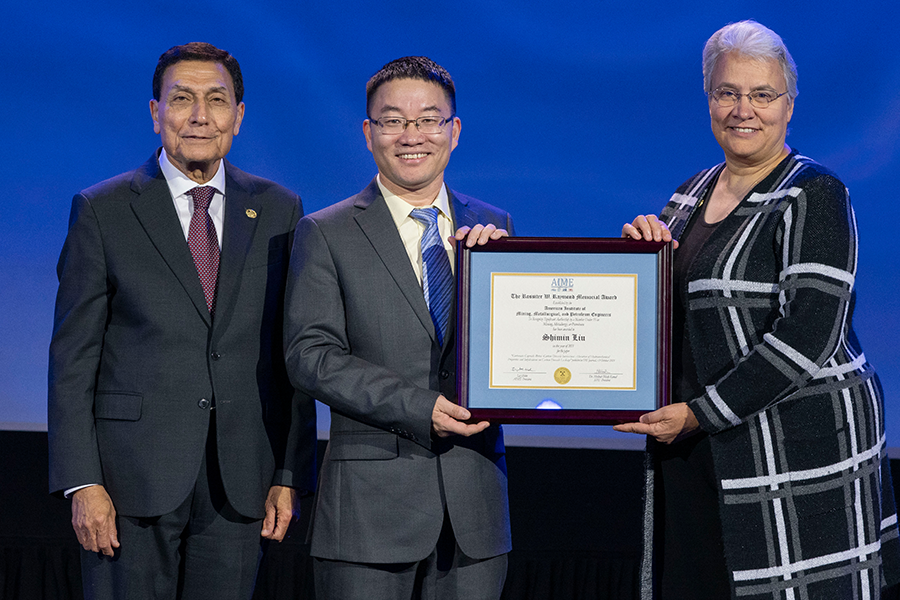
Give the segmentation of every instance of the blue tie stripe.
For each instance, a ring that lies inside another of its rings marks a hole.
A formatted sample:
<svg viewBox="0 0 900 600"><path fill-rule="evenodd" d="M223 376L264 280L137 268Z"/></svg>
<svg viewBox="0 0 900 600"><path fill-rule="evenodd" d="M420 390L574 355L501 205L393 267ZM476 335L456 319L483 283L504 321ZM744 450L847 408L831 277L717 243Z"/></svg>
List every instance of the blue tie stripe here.
<svg viewBox="0 0 900 600"><path fill-rule="evenodd" d="M423 272L422 276L424 297L434 324L439 344L443 345L447 330L453 291L452 273L448 256L441 239L437 221L438 217L438 210L434 207L419 209L413 209L410 216L426 226L421 241L421 246L423 262Z"/></svg>

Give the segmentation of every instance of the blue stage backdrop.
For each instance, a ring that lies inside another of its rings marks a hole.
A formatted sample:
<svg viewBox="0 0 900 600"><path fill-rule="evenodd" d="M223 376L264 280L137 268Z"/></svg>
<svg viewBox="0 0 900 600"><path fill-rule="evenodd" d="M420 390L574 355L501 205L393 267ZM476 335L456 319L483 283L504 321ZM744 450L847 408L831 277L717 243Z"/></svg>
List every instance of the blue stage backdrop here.
<svg viewBox="0 0 900 600"><path fill-rule="evenodd" d="M0 50L2 142L0 168L7 187L0 230L0 421L3 427L41 429L46 424L46 369L56 283L55 264L65 236L72 193L144 162L158 145L148 111L152 73L159 53L176 44L202 39L229 50L241 61L246 85L246 117L229 158L237 165L299 191L309 212L358 192L376 172L360 128L365 115L364 83L383 64L402 55L426 54L447 68L457 82L462 134L446 175L452 187L511 210L521 236L618 236L623 223L639 213L658 212L676 186L698 170L721 161L722 154L711 134L700 69L700 50L710 34L728 22L752 17L780 32L799 65L799 91L788 143L834 170L850 186L861 237L855 326L868 357L880 372L886 393L888 445L900 447L900 317L895 210L900 176L900 56L895 39L900 6L895 0L881 2L741 3L698 1L489 2L466 0L437 5L390 2L159 2L147 3L36 1L11 3L4 8ZM624 443L606 427L571 429L507 429L508 437L562 435L573 444Z"/></svg>

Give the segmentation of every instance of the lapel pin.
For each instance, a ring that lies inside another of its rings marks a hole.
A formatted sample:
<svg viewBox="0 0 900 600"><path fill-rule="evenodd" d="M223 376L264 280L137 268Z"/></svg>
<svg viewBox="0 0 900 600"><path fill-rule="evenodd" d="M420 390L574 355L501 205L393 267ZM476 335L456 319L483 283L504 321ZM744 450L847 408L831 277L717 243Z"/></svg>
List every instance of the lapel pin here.
<svg viewBox="0 0 900 600"><path fill-rule="evenodd" d="M255 210L247 208L245 212L248 218L254 219L257 217L257 213Z"/></svg>

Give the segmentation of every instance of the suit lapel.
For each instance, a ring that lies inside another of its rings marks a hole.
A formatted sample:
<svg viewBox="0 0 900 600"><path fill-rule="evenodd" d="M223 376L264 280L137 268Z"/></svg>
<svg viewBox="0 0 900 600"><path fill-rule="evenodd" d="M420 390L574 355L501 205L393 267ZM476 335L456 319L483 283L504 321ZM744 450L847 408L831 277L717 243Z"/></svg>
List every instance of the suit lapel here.
<svg viewBox="0 0 900 600"><path fill-rule="evenodd" d="M225 212L220 260L216 306L216 324L222 323L231 315L244 267L256 229L258 220L263 210L257 198L252 195L253 186L242 172L232 166L226 160L226 187Z"/></svg>
<svg viewBox="0 0 900 600"><path fill-rule="evenodd" d="M448 195L454 223L456 230L464 226L473 227L479 223L477 215L474 211L469 209L468 205L468 201L457 196L448 187Z"/></svg>
<svg viewBox="0 0 900 600"><path fill-rule="evenodd" d="M391 214L374 179L357 197L354 205L363 210L356 215L355 219L372 246L411 306L422 324L432 339L436 341L436 335L429 311L425 302L422 288L418 281L400 237Z"/></svg>
<svg viewBox="0 0 900 600"><path fill-rule="evenodd" d="M139 195L132 202L132 209L155 247L181 284L207 325L212 325L199 277L178 218L167 183L159 169L156 154L137 171L132 181L132 190Z"/></svg>

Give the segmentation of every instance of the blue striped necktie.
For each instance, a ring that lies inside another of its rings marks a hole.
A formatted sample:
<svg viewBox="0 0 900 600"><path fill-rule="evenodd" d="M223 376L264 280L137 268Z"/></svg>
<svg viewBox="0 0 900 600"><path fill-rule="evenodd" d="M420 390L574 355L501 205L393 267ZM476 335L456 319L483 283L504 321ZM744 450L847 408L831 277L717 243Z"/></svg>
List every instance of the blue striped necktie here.
<svg viewBox="0 0 900 600"><path fill-rule="evenodd" d="M421 239L421 247L423 262L423 269L422 278L424 294L436 332L439 344L443 345L446 336L453 289L452 273L447 253L442 241L438 226L438 209L433 207L418 209L412 209L410 216L425 225L425 230Z"/></svg>

